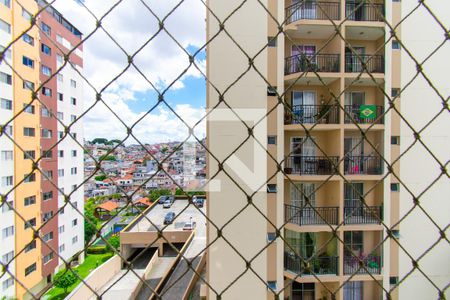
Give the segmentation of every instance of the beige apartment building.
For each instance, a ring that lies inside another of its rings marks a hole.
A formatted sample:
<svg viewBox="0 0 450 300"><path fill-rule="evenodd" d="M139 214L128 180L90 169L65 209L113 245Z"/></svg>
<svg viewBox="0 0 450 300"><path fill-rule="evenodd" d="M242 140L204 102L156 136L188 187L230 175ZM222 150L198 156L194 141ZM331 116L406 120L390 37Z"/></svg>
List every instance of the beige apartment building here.
<svg viewBox="0 0 450 300"><path fill-rule="evenodd" d="M207 20L207 75L208 79L207 106L210 111L207 127L209 155L208 159L210 184L208 197L207 262L208 297L215 300L218 293L222 299L275 299L273 291L280 294L279 299L336 299L340 300L385 299L387 292L412 269L410 257L399 247L399 243L418 257L439 237L439 230L423 215L413 213L410 218L397 224L413 205L411 192L419 194L439 173L440 168L424 149L409 152L396 161L415 139L410 126L421 128L442 108L442 101L423 79L408 83L416 73L416 64L402 49L402 42L410 45L422 60L443 41L444 33L425 10L407 16L416 4L411 1L378 0L338 1L263 0L259 1L208 0ZM439 291L415 271L390 293L391 299L411 299L420 294L420 299L437 299ZM448 160L449 117L442 115L435 120L439 125L423 133L443 163ZM436 202L423 204L437 219L437 225L444 229L449 219L438 210L450 211L449 202L444 200L450 189L448 181L440 181L429 191ZM449 278L448 268L440 269L438 261L450 262L448 248L442 243L434 249L440 255L421 262L424 270L443 290ZM448 96L449 88L441 78L438 60L434 60L427 72L434 75L437 90ZM445 18L445 4L432 0L431 7ZM449 68L449 60L439 51L434 54ZM427 167L414 168L422 158L427 159ZM407 191L398 179L413 186ZM414 236L418 225L422 242ZM429 24L422 30L417 24ZM409 121L407 125L397 111ZM390 37L393 28L397 37ZM423 109L424 100L430 101Z"/></svg>

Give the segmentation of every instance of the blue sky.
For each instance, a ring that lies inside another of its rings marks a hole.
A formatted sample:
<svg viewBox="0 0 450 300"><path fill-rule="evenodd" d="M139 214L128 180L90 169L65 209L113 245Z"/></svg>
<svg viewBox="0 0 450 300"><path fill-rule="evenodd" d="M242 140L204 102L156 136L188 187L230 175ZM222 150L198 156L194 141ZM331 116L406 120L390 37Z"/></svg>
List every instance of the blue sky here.
<svg viewBox="0 0 450 300"><path fill-rule="evenodd" d="M179 104L188 104L195 108L204 108L206 104L206 80L202 77L187 76L183 81L184 87L177 89L170 89L166 92L165 97L166 101L172 106ZM146 112L151 106L148 104L156 104L159 95L154 91L150 91L144 92L138 92L135 94L136 100L127 102L130 108L134 113L139 113ZM206 56L205 51L201 51L194 57L198 60L205 60ZM186 49L192 56L198 49L197 47L190 46Z"/></svg>

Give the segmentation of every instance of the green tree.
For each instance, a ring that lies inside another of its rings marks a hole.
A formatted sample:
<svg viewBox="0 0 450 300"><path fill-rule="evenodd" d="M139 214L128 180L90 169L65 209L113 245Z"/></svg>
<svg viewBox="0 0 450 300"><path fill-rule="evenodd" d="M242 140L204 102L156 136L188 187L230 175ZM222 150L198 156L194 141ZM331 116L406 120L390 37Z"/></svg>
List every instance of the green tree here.
<svg viewBox="0 0 450 300"><path fill-rule="evenodd" d="M84 220L85 242L86 243L88 243L96 233L97 229L96 225L97 225L99 221L98 220L94 215L94 211L96 206L95 199L91 198L90 198L85 202L84 211L84 216L85 216ZM88 222L87 220L92 221L93 225Z"/></svg>
<svg viewBox="0 0 450 300"><path fill-rule="evenodd" d="M120 239L119 235L112 235L108 240L109 245L107 245L108 250L112 252L113 252L113 248L117 250L120 246Z"/></svg>
<svg viewBox="0 0 450 300"><path fill-rule="evenodd" d="M105 138L96 138L92 140L91 143L94 144L107 144L108 142L109 141Z"/></svg>
<svg viewBox="0 0 450 300"><path fill-rule="evenodd" d="M164 154L168 151L168 147L164 147L161 149L161 153Z"/></svg>
<svg viewBox="0 0 450 300"><path fill-rule="evenodd" d="M65 271L63 271L56 274L53 280L53 283L56 287L64 289L64 291L66 294L69 287L77 282L77 278L73 273L73 271L69 270Z"/></svg>
<svg viewBox="0 0 450 300"><path fill-rule="evenodd" d="M157 190L150 191L152 192L148 196L151 202L156 201L160 196L165 195L171 195L171 191L167 189L161 189Z"/></svg>
<svg viewBox="0 0 450 300"><path fill-rule="evenodd" d="M101 156L100 155L99 160L110 161L116 161L116 157L112 155L106 155L106 154Z"/></svg>
<svg viewBox="0 0 450 300"><path fill-rule="evenodd" d="M94 180L95 179L97 181L102 181L106 179L108 177L105 175L98 175L100 176L95 176Z"/></svg>
<svg viewBox="0 0 450 300"><path fill-rule="evenodd" d="M84 226L85 240L85 244L89 243L89 242L92 238L97 232L97 228L96 226L98 222L97 218L90 212L85 212L84 217ZM89 223L92 222L93 224Z"/></svg>

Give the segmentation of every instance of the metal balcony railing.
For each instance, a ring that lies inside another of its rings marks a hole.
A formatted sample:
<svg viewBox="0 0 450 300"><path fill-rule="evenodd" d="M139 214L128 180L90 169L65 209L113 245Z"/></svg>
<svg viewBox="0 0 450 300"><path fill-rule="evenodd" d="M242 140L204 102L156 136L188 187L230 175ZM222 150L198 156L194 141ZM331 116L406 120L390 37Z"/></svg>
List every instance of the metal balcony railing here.
<svg viewBox="0 0 450 300"><path fill-rule="evenodd" d="M345 9L346 11L346 17L348 20L359 21L375 21L382 22L384 15L384 5L382 4L347 1Z"/></svg>
<svg viewBox="0 0 450 300"><path fill-rule="evenodd" d="M285 221L301 226L306 225L325 225L329 224L338 225L338 207L301 207L285 204Z"/></svg>
<svg viewBox="0 0 450 300"><path fill-rule="evenodd" d="M338 256L325 256L310 258L303 262L301 258L296 255L292 253L284 252L284 267L285 269L301 276L304 275L312 275L313 273L316 275L330 275L332 274L337 275L338 271Z"/></svg>
<svg viewBox="0 0 450 300"><path fill-rule="evenodd" d="M324 124L339 124L339 107L335 105L295 105L285 111L285 124L317 124L315 123Z"/></svg>
<svg viewBox="0 0 450 300"><path fill-rule="evenodd" d="M384 67L384 58L382 55L354 54L345 54L345 72L350 73L359 73L363 72L376 73L384 73L385 68ZM364 65L366 66L364 69Z"/></svg>
<svg viewBox="0 0 450 300"><path fill-rule="evenodd" d="M285 15L287 19L286 23L288 24L296 21L305 19L310 20L340 20L340 2L323 2L301 1L290 6L286 8Z"/></svg>
<svg viewBox="0 0 450 300"><path fill-rule="evenodd" d="M293 56L287 57L285 60L285 75L293 74L300 72L340 72L340 54L298 54Z"/></svg>
<svg viewBox="0 0 450 300"><path fill-rule="evenodd" d="M370 255L368 256L359 258L351 256L347 257L344 257L344 262L343 267L344 275L361 274L381 274L381 270L382 266L381 261L381 256ZM360 264L360 259L363 263L363 265Z"/></svg>
<svg viewBox="0 0 450 300"><path fill-rule="evenodd" d="M347 175L354 175L358 174L365 175L381 175L383 171L381 158L378 156L368 155L370 156L354 156L346 155L344 159L344 173Z"/></svg>
<svg viewBox="0 0 450 300"><path fill-rule="evenodd" d="M344 207L344 224L379 224L382 219L382 206L361 206L359 207Z"/></svg>
<svg viewBox="0 0 450 300"><path fill-rule="evenodd" d="M359 124L383 124L384 121L382 116L384 112L383 106L369 105L344 105L345 113L345 123L348 124L355 122Z"/></svg>
<svg viewBox="0 0 450 300"><path fill-rule="evenodd" d="M285 163L285 173L288 174L311 175L330 175L335 173L335 169L333 165L337 166L339 161L339 156L331 156L327 157L323 156L297 156L293 155L286 158Z"/></svg>

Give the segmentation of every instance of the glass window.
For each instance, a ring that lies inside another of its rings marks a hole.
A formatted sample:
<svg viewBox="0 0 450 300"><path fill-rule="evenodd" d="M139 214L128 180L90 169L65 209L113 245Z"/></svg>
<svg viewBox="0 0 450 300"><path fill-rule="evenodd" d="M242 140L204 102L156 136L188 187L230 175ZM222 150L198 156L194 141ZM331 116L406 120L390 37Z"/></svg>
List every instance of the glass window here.
<svg viewBox="0 0 450 300"><path fill-rule="evenodd" d="M45 201L49 200L53 198L53 192L51 191L47 191L49 192L45 192L41 195L43 195L43 201Z"/></svg>
<svg viewBox="0 0 450 300"><path fill-rule="evenodd" d="M10 8L11 4L11 0L0 0L0 3L6 6L6 7Z"/></svg>
<svg viewBox="0 0 450 300"><path fill-rule="evenodd" d="M35 86L36 85L32 82L25 80L23 82L23 88L25 89L34 90Z"/></svg>
<svg viewBox="0 0 450 300"><path fill-rule="evenodd" d="M28 66L26 67L34 68L34 60L31 59L25 56L23 56L23 65Z"/></svg>
<svg viewBox="0 0 450 300"><path fill-rule="evenodd" d="M35 151L33 150L28 150L30 151L25 151L24 154L24 159L35 159Z"/></svg>
<svg viewBox="0 0 450 300"><path fill-rule="evenodd" d="M0 106L2 109L11 110L12 110L12 101L7 99L1 98L0 99Z"/></svg>
<svg viewBox="0 0 450 300"><path fill-rule="evenodd" d="M31 114L35 114L35 106L33 105L27 104L23 104L24 108L24 112Z"/></svg>
<svg viewBox="0 0 450 300"><path fill-rule="evenodd" d="M70 83L71 85L71 87L76 88L77 86L77 84L75 80L71 79Z"/></svg>
<svg viewBox="0 0 450 300"><path fill-rule="evenodd" d="M42 129L42 134L41 132L42 138L51 138L52 136L52 130L46 129Z"/></svg>
<svg viewBox="0 0 450 300"><path fill-rule="evenodd" d="M400 43L396 40L393 40L392 43L392 49L397 50L399 50L401 47Z"/></svg>
<svg viewBox="0 0 450 300"><path fill-rule="evenodd" d="M25 198L24 199L24 206L27 206L32 205L36 203L36 196L30 196Z"/></svg>
<svg viewBox="0 0 450 300"><path fill-rule="evenodd" d="M44 54L49 55L51 55L51 48L45 44L42 43L41 46L41 50Z"/></svg>
<svg viewBox="0 0 450 300"><path fill-rule="evenodd" d="M10 34L11 34L11 26L10 24L6 22L1 19L0 20L0 30L2 30L7 33Z"/></svg>
<svg viewBox="0 0 450 300"><path fill-rule="evenodd" d="M42 74L47 76L51 76L52 71L50 70L52 69L44 65L42 65L41 68Z"/></svg>
<svg viewBox="0 0 450 300"><path fill-rule="evenodd" d="M26 229L36 226L36 218L33 218L25 222L24 227L24 229Z"/></svg>
<svg viewBox="0 0 450 300"><path fill-rule="evenodd" d="M41 110L41 115L44 117L51 117L50 111L45 107L42 107Z"/></svg>
<svg viewBox="0 0 450 300"><path fill-rule="evenodd" d="M76 98L72 97L71 98L71 103L72 105L76 105Z"/></svg>
<svg viewBox="0 0 450 300"><path fill-rule="evenodd" d="M13 184L13 176L5 176L3 177L2 178L2 185L3 187L12 186Z"/></svg>
<svg viewBox="0 0 450 300"><path fill-rule="evenodd" d="M1 151L1 160L4 161L8 161L13 160L13 151L9 150L5 150Z"/></svg>
<svg viewBox="0 0 450 300"><path fill-rule="evenodd" d="M35 135L35 128L24 127L24 136L34 137Z"/></svg>
<svg viewBox="0 0 450 300"><path fill-rule="evenodd" d="M35 173L32 173L24 175L24 181L23 181L24 183L35 182L36 180L36 175Z"/></svg>
<svg viewBox="0 0 450 300"><path fill-rule="evenodd" d="M61 93L57 93L57 97L59 101L63 101L63 94Z"/></svg>
<svg viewBox="0 0 450 300"><path fill-rule="evenodd" d="M25 253L26 253L36 248L36 240L34 240L28 244L25 248Z"/></svg>
<svg viewBox="0 0 450 300"><path fill-rule="evenodd" d="M63 82L63 78L64 78L63 74L58 73L57 76L58 83L59 82Z"/></svg>
<svg viewBox="0 0 450 300"><path fill-rule="evenodd" d="M4 53L4 57L7 59L11 59L11 50L10 48ZM4 51L5 47L1 45L0 46L0 52Z"/></svg>
<svg viewBox="0 0 450 300"><path fill-rule="evenodd" d="M52 95L52 90L50 88L44 87L42 89L42 94L46 96L51 97Z"/></svg>
<svg viewBox="0 0 450 300"><path fill-rule="evenodd" d="M50 36L51 34L51 27L46 24L43 22L41 22L41 28L44 33Z"/></svg>
<svg viewBox="0 0 450 300"><path fill-rule="evenodd" d="M27 34L25 34L22 36L22 40L32 46L34 46L34 38Z"/></svg>
<svg viewBox="0 0 450 300"><path fill-rule="evenodd" d="M2 238L6 238L10 236L14 235L14 226L8 226L10 227L3 228L2 231Z"/></svg>
<svg viewBox="0 0 450 300"><path fill-rule="evenodd" d="M25 276L27 276L35 271L36 271L36 263L33 263L33 264L29 266L26 268L25 269Z"/></svg>
<svg viewBox="0 0 450 300"><path fill-rule="evenodd" d="M48 253L50 254L44 256L43 261L44 265L45 264L52 260L53 259L53 255L54 255L52 251L51 253Z"/></svg>
<svg viewBox="0 0 450 300"><path fill-rule="evenodd" d="M347 258L352 256L351 252L355 255L359 257L363 254L363 232L361 231L347 231L345 232L344 233L344 243L346 247L344 249L344 254Z"/></svg>
<svg viewBox="0 0 450 300"><path fill-rule="evenodd" d="M30 21L32 18L32 14L28 12L28 11L23 8L22 9L22 15L26 20Z"/></svg>
<svg viewBox="0 0 450 300"><path fill-rule="evenodd" d="M0 72L0 82L10 85L12 84L12 76L9 74L5 74L7 73Z"/></svg>

